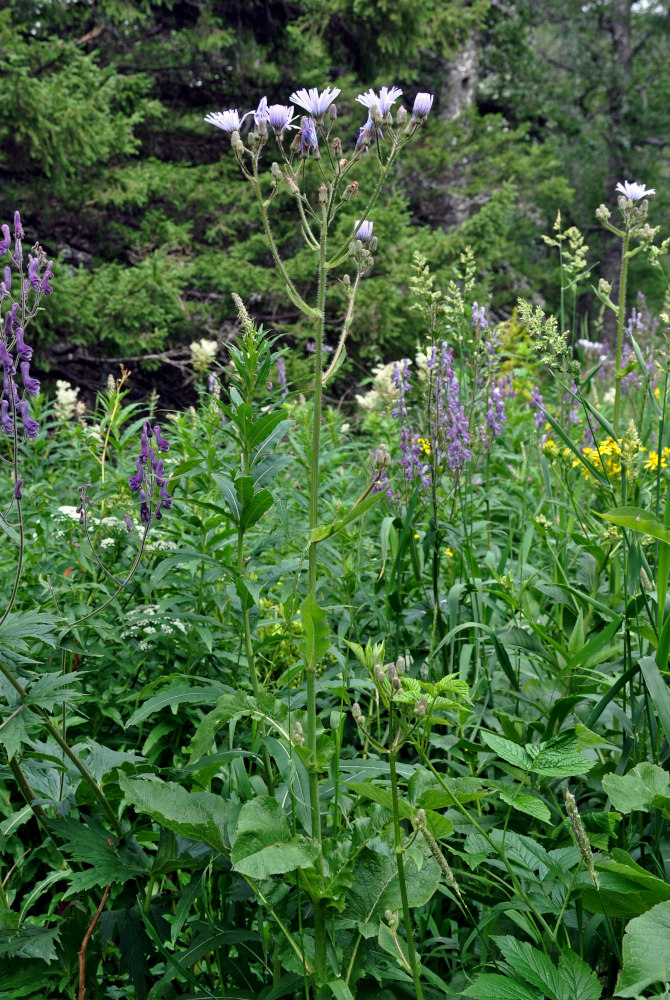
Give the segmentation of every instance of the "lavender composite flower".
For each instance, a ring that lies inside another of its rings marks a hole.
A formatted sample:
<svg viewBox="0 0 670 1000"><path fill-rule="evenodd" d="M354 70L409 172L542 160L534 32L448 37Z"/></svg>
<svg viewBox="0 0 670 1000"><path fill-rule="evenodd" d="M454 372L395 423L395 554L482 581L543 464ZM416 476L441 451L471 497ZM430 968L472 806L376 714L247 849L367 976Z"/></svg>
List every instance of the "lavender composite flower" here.
<svg viewBox="0 0 670 1000"><path fill-rule="evenodd" d="M231 133L239 130L243 122L250 112L248 112L240 119L237 109L230 109L222 112L213 112L205 116L204 121L214 125L227 133Z"/></svg>
<svg viewBox="0 0 670 1000"><path fill-rule="evenodd" d="M373 222L369 220L366 220L361 223L361 219L357 219L355 225L356 229L355 238L364 242L368 242L372 238L373 226Z"/></svg>
<svg viewBox="0 0 670 1000"><path fill-rule="evenodd" d="M256 111L254 113L254 121L257 126L261 124L269 121L269 111L266 97L264 95L260 101Z"/></svg>
<svg viewBox="0 0 670 1000"><path fill-rule="evenodd" d="M432 94L424 92L418 92L415 98L413 108L413 116L416 118L425 119L431 111L434 99Z"/></svg>
<svg viewBox="0 0 670 1000"><path fill-rule="evenodd" d="M325 113L333 102L341 92L340 88L332 88L328 86L320 94L317 88L312 88L308 90L305 88L295 91L290 95L290 101L307 111L309 115L318 120L322 118Z"/></svg>
<svg viewBox="0 0 670 1000"><path fill-rule="evenodd" d="M314 155L318 150L318 140L316 132L315 124L312 118L304 116L302 120L300 132L298 134L298 150L301 156L307 157L311 151Z"/></svg>
<svg viewBox="0 0 670 1000"><path fill-rule="evenodd" d="M389 88L383 85L378 94L372 89L365 93L357 96L356 100L367 108L372 112L374 108L378 108L382 116L389 114L394 103L402 94L402 90L394 86Z"/></svg>
<svg viewBox="0 0 670 1000"><path fill-rule="evenodd" d="M276 135L281 136L285 130L299 127L296 125L292 124L296 116L295 110L292 106L288 106L277 104L273 104L268 109L268 119L269 123Z"/></svg>
<svg viewBox="0 0 670 1000"><path fill-rule="evenodd" d="M623 195L632 201L637 201L644 197L656 194L655 189L647 189L643 183L624 181L618 183L615 190Z"/></svg>

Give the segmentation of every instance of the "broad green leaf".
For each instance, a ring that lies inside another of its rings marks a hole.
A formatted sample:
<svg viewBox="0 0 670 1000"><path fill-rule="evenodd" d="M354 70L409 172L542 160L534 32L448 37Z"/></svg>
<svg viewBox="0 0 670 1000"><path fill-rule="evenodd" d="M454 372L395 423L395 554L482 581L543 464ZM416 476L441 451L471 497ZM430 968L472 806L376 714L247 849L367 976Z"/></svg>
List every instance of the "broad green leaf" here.
<svg viewBox="0 0 670 1000"><path fill-rule="evenodd" d="M309 541L317 543L330 537L344 527L361 517L377 504L383 495L383 491L378 493L371 493L366 497L358 502L347 512L342 516L328 525L320 525L310 531L309 536Z"/></svg>
<svg viewBox="0 0 670 1000"><path fill-rule="evenodd" d="M537 796L525 793L521 793L512 795L502 789L498 789L498 793L501 799L515 810L533 817L545 822L549 822L551 818L550 811L544 802Z"/></svg>
<svg viewBox="0 0 670 1000"><path fill-rule="evenodd" d="M670 774L659 766L648 762L641 762L625 775L608 774L603 777L602 785L612 804L618 812L627 813L638 810L646 811L653 807L670 810Z"/></svg>
<svg viewBox="0 0 670 1000"><path fill-rule="evenodd" d="M657 982L662 983L670 980L670 901L664 901L629 922L626 927L623 942L622 951L623 965L617 985L616 995L623 997L638 997L646 987Z"/></svg>
<svg viewBox="0 0 670 1000"><path fill-rule="evenodd" d="M600 1000L602 988L595 972L573 951L562 951L559 957L558 965L559 975L566 985L568 1000Z"/></svg>
<svg viewBox="0 0 670 1000"><path fill-rule="evenodd" d="M631 506L615 508L597 515L627 529L638 531L664 542L670 542L670 530L666 529L661 522L652 514L642 508Z"/></svg>
<svg viewBox="0 0 670 1000"><path fill-rule="evenodd" d="M666 682L660 672L657 660L650 656L640 658L640 666L646 686L661 724L666 739L670 744L670 691ZM668 633L670 636L670 616L668 622ZM663 663L664 671L667 665Z"/></svg>
<svg viewBox="0 0 670 1000"><path fill-rule="evenodd" d="M345 981L341 979L330 980L326 985L331 991L336 1000L354 1000L354 996Z"/></svg>
<svg viewBox="0 0 670 1000"><path fill-rule="evenodd" d="M219 852L227 853L229 849L229 829L238 808L234 803L207 792L189 792L175 783L154 781L143 779L133 780L120 773L119 784L126 797L139 813L148 815L157 822L176 833L193 840L206 843Z"/></svg>
<svg viewBox="0 0 670 1000"><path fill-rule="evenodd" d="M282 420L277 425L258 446L255 451L251 463L252 470L263 456L270 452L289 431L292 425L292 421L288 420Z"/></svg>
<svg viewBox="0 0 670 1000"><path fill-rule="evenodd" d="M345 781L346 785L357 794L378 803L391 812L393 811L393 804L391 791L369 782L358 783L360 782ZM453 824L451 820L431 810L426 810L426 818L430 832L437 838L448 837L453 831ZM414 811L403 798L399 797L398 805L401 818L411 820Z"/></svg>
<svg viewBox="0 0 670 1000"><path fill-rule="evenodd" d="M386 909L397 910L401 907L401 898L394 852L380 854L365 847L357 857L353 871L354 880L346 899L346 911L349 918L357 922L360 932L367 938L378 935L379 923ZM440 878L440 869L433 857L427 855L421 868L417 870L415 863L409 856L403 854L403 862L409 905L413 907L424 905L432 896L437 888Z"/></svg>
<svg viewBox="0 0 670 1000"><path fill-rule="evenodd" d="M232 865L235 870L253 879L265 879L272 875L284 874L297 868L312 868L318 854L318 844L301 836L291 837L287 816L275 798L263 796L246 803L240 811L231 856Z"/></svg>
<svg viewBox="0 0 670 1000"><path fill-rule="evenodd" d="M530 770L532 761L527 752L524 748L492 732L482 729L481 734L482 739L490 749L509 763L524 770Z"/></svg>
<svg viewBox="0 0 670 1000"><path fill-rule="evenodd" d="M240 522L241 527L246 530L254 526L260 519L272 506L274 502L272 495L267 489L262 489L254 494L245 502L241 513Z"/></svg>
<svg viewBox="0 0 670 1000"><path fill-rule="evenodd" d="M551 1000L573 1000L568 994L555 966L547 955L526 942L520 941L513 937L508 935L493 937L506 962L514 971L516 977L525 981L532 986L538 988Z"/></svg>
<svg viewBox="0 0 670 1000"><path fill-rule="evenodd" d="M304 636L304 650L305 660L308 667L315 668L321 658L325 655L330 645L326 612L317 605L312 596L308 595L303 602L300 609Z"/></svg>
<svg viewBox="0 0 670 1000"><path fill-rule="evenodd" d="M497 974L481 974L474 983L463 992L464 996L473 997L477 1000L544 1000L545 994L541 991L525 986L510 978Z"/></svg>
<svg viewBox="0 0 670 1000"><path fill-rule="evenodd" d="M303 763L297 755L293 753L292 744L286 740L280 740L272 736L266 736L263 741L274 759L283 780L289 791L288 803L294 811L297 818L306 833L311 834L311 814L309 784L309 776Z"/></svg>
<svg viewBox="0 0 670 1000"><path fill-rule="evenodd" d="M131 716L126 724L125 728L135 725L156 714L169 706L174 710L178 705L187 704L214 705L221 694L221 687L213 685L198 688L187 682L178 682L165 688L142 704Z"/></svg>
<svg viewBox="0 0 670 1000"><path fill-rule="evenodd" d="M232 480L227 477L219 475L214 475L213 478L228 507L229 515L235 523L239 523L241 512L241 506Z"/></svg>

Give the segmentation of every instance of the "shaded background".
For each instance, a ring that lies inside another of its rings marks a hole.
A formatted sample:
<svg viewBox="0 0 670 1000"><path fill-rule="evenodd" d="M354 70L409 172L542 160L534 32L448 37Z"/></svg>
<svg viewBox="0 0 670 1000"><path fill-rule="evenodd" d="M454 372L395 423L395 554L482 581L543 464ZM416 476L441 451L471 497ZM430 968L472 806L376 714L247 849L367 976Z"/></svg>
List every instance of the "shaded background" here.
<svg viewBox="0 0 670 1000"><path fill-rule="evenodd" d="M347 362L335 391L348 399L376 362L412 353L423 331L406 295L413 250L420 250L443 282L465 246L474 247L479 269L478 297L500 318L509 315L519 294L554 305L557 295L557 257L541 240L561 208L564 224L580 224L598 273L615 283L619 252L595 222L593 212L603 200L615 209L614 185L625 177L656 188L650 223L666 224L670 199L667 188L670 127L670 2L546 0L321 0L218 2L214 0L41 0L6 0L0 16L0 219L8 222L19 207L28 239L39 241L56 259L52 297L37 324L36 368L49 378L64 378L94 393L123 359L133 371L133 392L141 397L157 386L163 406L183 406L196 396L187 344L202 337L226 342L236 326L231 290L243 296L255 318L280 334L290 348L289 374L302 374L309 330L283 294L266 247L250 187L241 180L225 134L202 121L206 112L234 107L246 112L266 94L270 103L285 103L296 86L341 86L337 127L345 152L352 147L366 111L354 101L359 91L384 84L401 86L409 108L418 89L436 93L429 125L399 164L374 215L378 262L363 286ZM309 292L313 261L296 236L289 198L275 199L275 233L299 285ZM666 285L663 273L640 264L632 279L660 309ZM599 311L587 292L578 305L594 336L601 335ZM361 169L361 182L374 174L373 157ZM329 303L336 315L337 288Z"/></svg>

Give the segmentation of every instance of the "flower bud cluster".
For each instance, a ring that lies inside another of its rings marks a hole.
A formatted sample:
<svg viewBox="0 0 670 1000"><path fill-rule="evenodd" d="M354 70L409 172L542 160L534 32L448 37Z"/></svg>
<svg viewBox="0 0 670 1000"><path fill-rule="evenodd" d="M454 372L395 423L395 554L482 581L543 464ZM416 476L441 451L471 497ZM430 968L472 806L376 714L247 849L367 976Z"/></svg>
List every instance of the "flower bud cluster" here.
<svg viewBox="0 0 670 1000"><path fill-rule="evenodd" d="M30 375L30 363L33 351L25 342L25 326L36 313L42 296L51 294L52 262L38 244L34 245L29 253L27 271L24 270L23 240L25 235L19 214L16 210L14 217L14 235L13 242L8 224L1 225L0 257L9 256L9 262L4 266L0 283L0 364L2 368L2 390L0 394L0 421L6 435L13 436L18 433L18 422L20 418L22 430L28 437L36 437L40 426L30 415L27 396L37 397L41 383ZM18 271L14 284L12 270ZM20 383L16 372L20 372ZM3 307L6 311L2 318Z"/></svg>
<svg viewBox="0 0 670 1000"><path fill-rule="evenodd" d="M172 497L167 491L167 484L162 459L158 453L169 451L169 444L161 435L160 426L156 424L152 429L150 422L145 420L141 436L140 454L136 461L136 473L128 479L131 491L139 493L140 505L140 520L143 525L149 525L152 520L159 520L162 516L162 508L168 510L172 505Z"/></svg>

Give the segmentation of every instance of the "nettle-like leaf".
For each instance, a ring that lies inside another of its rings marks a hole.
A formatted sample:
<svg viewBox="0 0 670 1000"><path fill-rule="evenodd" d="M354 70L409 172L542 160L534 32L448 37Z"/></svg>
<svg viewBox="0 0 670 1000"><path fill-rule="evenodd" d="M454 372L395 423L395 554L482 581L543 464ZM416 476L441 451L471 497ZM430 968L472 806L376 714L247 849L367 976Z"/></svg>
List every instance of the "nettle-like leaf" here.
<svg viewBox="0 0 670 1000"><path fill-rule="evenodd" d="M289 713L289 709L282 701L262 692L255 698L242 692L219 697L214 709L198 724L191 746L191 763L195 762L208 751L219 732L233 719L248 717L263 722L281 738L290 742L290 731L298 720L306 728L304 713L294 711Z"/></svg>
<svg viewBox="0 0 670 1000"><path fill-rule="evenodd" d="M274 875L284 874L299 868L312 868L319 852L318 843L299 835L291 836L287 817L276 799L264 795L247 803L240 810L231 856L231 861L235 870L253 879L264 879Z"/></svg>
<svg viewBox="0 0 670 1000"><path fill-rule="evenodd" d="M469 705L470 700L468 684L454 675L449 675L434 684L405 675L401 678L402 686L393 696L394 702L402 704L413 705L423 697L427 698L429 712L439 711L456 713L456 721L463 721L470 712ZM446 720L437 716L432 716L431 721L445 724Z"/></svg>
<svg viewBox="0 0 670 1000"><path fill-rule="evenodd" d="M357 924L359 931L367 938L378 936L380 922L387 909L397 910L402 906L395 853L381 854L366 847L360 853L353 867L354 882L347 895L345 911L348 917ZM436 890L440 880L440 869L433 856L425 856L420 869L409 855L403 854L402 859L407 887L408 901L411 907L421 906L428 902Z"/></svg>
<svg viewBox="0 0 670 1000"><path fill-rule="evenodd" d="M608 774L601 779L603 787L615 809L621 813L629 813L633 811L647 811L652 808L658 808L670 813L670 773L659 766L648 762L642 762L634 767L625 775Z"/></svg>
<svg viewBox="0 0 670 1000"><path fill-rule="evenodd" d="M566 777L586 773L595 765L596 760L585 757L581 752L582 747L592 745L591 736L601 743L599 738L583 726L578 733L575 727L561 733L547 741L536 744L530 743L521 746L495 733L485 730L481 732L482 739L496 754L509 763L524 770L548 777Z"/></svg>
<svg viewBox="0 0 670 1000"><path fill-rule="evenodd" d="M622 947L623 966L617 985L616 996L637 998L646 987L657 982L666 983L670 978L670 901L663 901L629 922L626 927Z"/></svg>
<svg viewBox="0 0 670 1000"><path fill-rule="evenodd" d="M463 994L480 1000L552 1000L600 1000L602 989L596 975L578 955L570 950L560 953L558 968L546 954L530 944L509 936L493 937L502 954L508 968L508 975L492 974L481 975Z"/></svg>
<svg viewBox="0 0 670 1000"><path fill-rule="evenodd" d="M117 843L107 830L93 818L89 818L84 822L79 822L73 819L61 819L53 821L53 829L64 852L72 857L77 863L91 866L81 871L69 873L70 887L65 894L64 898L93 887L126 882L148 873L148 861L138 849Z"/></svg>

